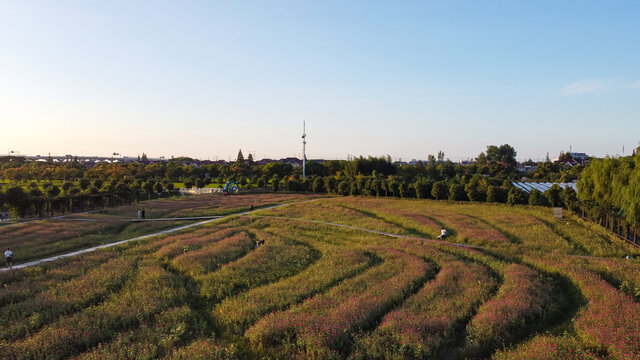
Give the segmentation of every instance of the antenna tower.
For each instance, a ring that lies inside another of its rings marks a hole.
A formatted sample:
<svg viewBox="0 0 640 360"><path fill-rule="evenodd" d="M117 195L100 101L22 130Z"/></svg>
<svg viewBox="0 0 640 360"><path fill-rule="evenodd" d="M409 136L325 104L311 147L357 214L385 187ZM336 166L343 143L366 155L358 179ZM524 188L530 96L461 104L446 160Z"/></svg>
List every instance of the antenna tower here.
<svg viewBox="0 0 640 360"><path fill-rule="evenodd" d="M304 120L303 123L303 133L302 137L303 141L302 140L303 146L303 156L302 154L303 160L303 178L306 178L306 120Z"/></svg>

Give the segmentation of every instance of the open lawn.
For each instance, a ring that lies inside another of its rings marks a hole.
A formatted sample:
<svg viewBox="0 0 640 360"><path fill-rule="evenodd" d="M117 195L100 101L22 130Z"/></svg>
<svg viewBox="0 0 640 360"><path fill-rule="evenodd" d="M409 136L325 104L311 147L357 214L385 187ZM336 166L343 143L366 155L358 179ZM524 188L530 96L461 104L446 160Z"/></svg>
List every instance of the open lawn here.
<svg viewBox="0 0 640 360"><path fill-rule="evenodd" d="M100 234L116 218L132 217L139 206L147 209L147 217L211 216L235 213L270 204L290 202L284 206L230 217L175 233L162 235L35 267L0 273L0 358L7 359L522 359L640 359L640 251L571 215L555 220L549 208L358 197L320 198L278 193L162 200L75 216L89 221L40 221L13 226L35 253L66 242L69 248L88 246L56 235L76 230L75 238L91 238ZM443 225L451 235L444 241L433 240ZM396 238L363 230L376 230L405 236ZM129 223L123 231L133 231L131 227L157 223Z"/></svg>

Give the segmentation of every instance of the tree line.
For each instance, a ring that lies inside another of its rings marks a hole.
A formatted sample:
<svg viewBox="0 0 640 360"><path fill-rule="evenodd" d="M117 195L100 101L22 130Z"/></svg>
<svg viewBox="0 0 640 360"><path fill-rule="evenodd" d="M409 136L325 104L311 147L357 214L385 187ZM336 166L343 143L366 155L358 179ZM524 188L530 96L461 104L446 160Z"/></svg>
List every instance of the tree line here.
<svg viewBox="0 0 640 360"><path fill-rule="evenodd" d="M18 217L27 214L39 215L53 211L54 206L68 208L75 204L80 206L89 205L101 194L111 194L119 201L133 201L173 191L173 181L183 182L186 187L203 187L213 182L219 185L233 178L243 187L293 191L308 191L347 195L387 196L404 198L435 199L448 199L460 201L484 201L517 204L554 205L562 203L556 195L557 189L552 190L553 197L534 193L528 195L509 185L511 181L523 179L572 181L579 176L582 167L567 168L549 161L538 163L536 172L528 174L517 171L516 150L508 144L497 146L491 145L470 164L457 164L446 159L443 152L428 156L426 161L419 161L414 165L394 163L389 156L371 157L357 157L351 160L307 161L307 178L302 179L302 167L282 162L255 164L251 154L245 159L240 149L234 163L194 165L191 158L178 158L163 162L101 163L90 168L77 160L61 163L28 161L19 157L0 157L0 178L10 181L0 192L0 208L10 208Z"/></svg>

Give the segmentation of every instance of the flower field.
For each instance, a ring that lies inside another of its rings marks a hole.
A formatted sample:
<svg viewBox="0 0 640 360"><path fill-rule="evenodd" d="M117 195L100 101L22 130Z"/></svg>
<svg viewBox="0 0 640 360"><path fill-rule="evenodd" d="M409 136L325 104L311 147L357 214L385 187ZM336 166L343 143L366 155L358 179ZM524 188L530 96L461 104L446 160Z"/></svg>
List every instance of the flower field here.
<svg viewBox="0 0 640 360"><path fill-rule="evenodd" d="M538 207L353 197L306 199L299 195L262 194L211 198L200 204L191 199L159 201L156 215L217 214L242 211L251 206L288 202L285 206L227 218L202 225L24 269L0 272L0 359L514 359L640 359L640 251L569 214L563 219L554 219L551 210ZM104 229L116 223L98 221L119 216L127 210L109 208L109 212L83 215L92 222L69 221L48 227L46 220L0 228L11 247L19 249L16 239L26 239L21 251L42 246L41 256L62 243L70 249L86 246L89 240L97 243L113 241L113 234ZM451 235L444 241L433 240L444 225ZM396 238L362 229L382 231L407 236ZM75 243L61 235L73 227Z"/></svg>

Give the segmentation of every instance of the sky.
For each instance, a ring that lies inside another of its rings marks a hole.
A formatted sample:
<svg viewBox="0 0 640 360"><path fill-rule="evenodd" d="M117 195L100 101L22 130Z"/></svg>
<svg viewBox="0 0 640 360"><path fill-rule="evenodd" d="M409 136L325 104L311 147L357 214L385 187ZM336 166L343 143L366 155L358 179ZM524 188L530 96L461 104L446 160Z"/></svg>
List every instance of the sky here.
<svg viewBox="0 0 640 360"><path fill-rule="evenodd" d="M389 155L396 160L423 159L442 150L452 161L474 158L489 145L511 144L516 150L518 159L541 159L571 150L597 156L629 154L640 142L640 1L492 1L458 0L426 1L276 1L64 1L0 0L0 155L12 151L26 155L111 155L186 156L203 159L235 159L239 149L257 159L302 156L302 123L306 118L307 158L343 159L349 156Z"/></svg>

